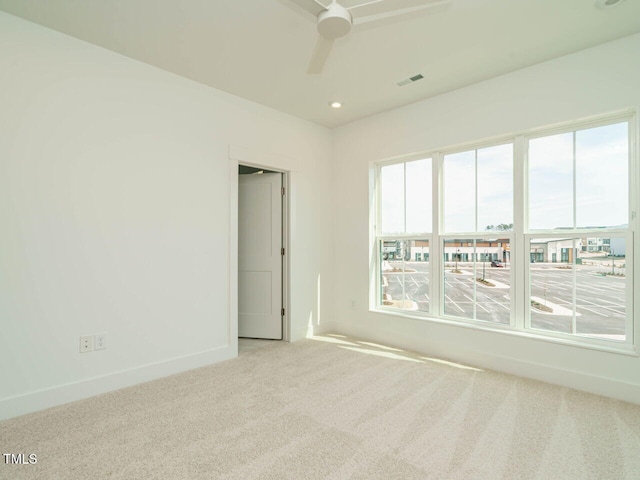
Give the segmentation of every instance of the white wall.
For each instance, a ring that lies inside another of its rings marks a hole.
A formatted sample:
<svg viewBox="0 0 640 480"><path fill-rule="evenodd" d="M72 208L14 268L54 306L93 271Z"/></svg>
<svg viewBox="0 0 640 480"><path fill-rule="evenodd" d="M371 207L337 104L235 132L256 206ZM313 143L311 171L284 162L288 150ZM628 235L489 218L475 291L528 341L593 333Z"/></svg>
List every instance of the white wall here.
<svg viewBox="0 0 640 480"><path fill-rule="evenodd" d="M336 265L335 306L335 330L490 368L527 376L640 403L640 361L638 357L564 346L533 339L470 329L447 324L368 312L369 256L364 246L369 244L369 162L422 151L426 151L602 114L640 105L640 34L529 68L350 124L334 130L334 159L337 243L344 254Z"/></svg>
<svg viewBox="0 0 640 480"><path fill-rule="evenodd" d="M331 243L330 179L331 135L328 130L176 76L0 12L0 280L0 419L236 356L237 346L230 302L235 286L229 282L233 234L230 230L235 192L229 150L252 152L246 156L269 167L291 170L291 340L305 336L310 325L318 329L319 313L330 316L329 280L318 292L318 278L328 278ZM79 354L79 335L108 332L108 350Z"/></svg>

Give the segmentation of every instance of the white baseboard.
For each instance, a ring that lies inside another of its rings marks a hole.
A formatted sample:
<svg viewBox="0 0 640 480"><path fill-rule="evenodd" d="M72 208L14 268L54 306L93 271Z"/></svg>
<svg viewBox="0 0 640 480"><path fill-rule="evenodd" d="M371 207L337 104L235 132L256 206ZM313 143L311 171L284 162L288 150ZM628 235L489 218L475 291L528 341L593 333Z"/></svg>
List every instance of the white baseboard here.
<svg viewBox="0 0 640 480"><path fill-rule="evenodd" d="M633 384L600 376L588 374L572 370L549 366L537 363L520 361L516 359L493 355L470 356L467 363L488 369L544 382L632 403L640 404L640 385Z"/></svg>
<svg viewBox="0 0 640 480"><path fill-rule="evenodd" d="M0 420L7 419L101 394L111 391L149 381L237 357L237 351L231 344L184 356L144 365L82 380L0 399Z"/></svg>

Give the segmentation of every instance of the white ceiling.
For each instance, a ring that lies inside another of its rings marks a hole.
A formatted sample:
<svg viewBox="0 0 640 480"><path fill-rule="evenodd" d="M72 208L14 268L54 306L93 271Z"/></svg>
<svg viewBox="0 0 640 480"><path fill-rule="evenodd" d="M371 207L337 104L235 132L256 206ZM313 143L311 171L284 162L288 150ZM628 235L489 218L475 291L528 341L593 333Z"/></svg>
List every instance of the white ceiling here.
<svg viewBox="0 0 640 480"><path fill-rule="evenodd" d="M290 0L0 0L0 10L13 14L199 82L316 123L334 127L374 114L640 31L640 0L625 0L614 8L597 9L594 0L451 0L448 5L396 17L379 25L364 25L336 42L321 75L308 75L306 70L316 39L315 20ZM422 73L425 79L402 87L396 85L397 80ZM329 109L328 102L338 98L345 106L339 110Z"/></svg>

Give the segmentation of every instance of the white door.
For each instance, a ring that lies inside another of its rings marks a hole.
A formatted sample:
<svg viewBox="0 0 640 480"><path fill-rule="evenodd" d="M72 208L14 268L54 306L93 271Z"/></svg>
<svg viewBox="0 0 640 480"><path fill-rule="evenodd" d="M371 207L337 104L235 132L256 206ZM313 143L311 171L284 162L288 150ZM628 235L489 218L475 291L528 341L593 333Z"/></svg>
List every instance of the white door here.
<svg viewBox="0 0 640 480"><path fill-rule="evenodd" d="M278 173L239 175L238 230L238 336L251 338L282 339L282 174Z"/></svg>

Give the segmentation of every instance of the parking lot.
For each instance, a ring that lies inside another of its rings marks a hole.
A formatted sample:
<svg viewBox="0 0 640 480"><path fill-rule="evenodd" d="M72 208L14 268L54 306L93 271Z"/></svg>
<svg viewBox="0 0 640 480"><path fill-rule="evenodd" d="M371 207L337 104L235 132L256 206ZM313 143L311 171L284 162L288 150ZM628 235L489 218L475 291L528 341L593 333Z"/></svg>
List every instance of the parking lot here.
<svg viewBox="0 0 640 480"><path fill-rule="evenodd" d="M534 263L530 265L531 298L536 302L536 308L531 307L531 325L535 328L561 332L600 336L623 340L625 332L625 278L624 259L616 260L615 275L611 275L611 262L591 265L576 265L575 270L563 264ZM509 325L511 310L511 269L509 263L502 268L495 268L486 263L484 277L490 286L474 280L483 276L483 263L474 264L461 262L457 265L459 273L454 273L455 264L448 262L445 269L444 310L446 315L468 318L474 318L474 304L476 319ZM430 300L430 279L428 275L429 264L425 262L405 262L404 293L402 287L403 274L399 273L384 272L387 285L382 290L393 300L405 300L404 307L427 311ZM391 267L402 268L402 262L388 262ZM574 293L575 297L575 332L573 322ZM573 287L575 274L575 293Z"/></svg>

